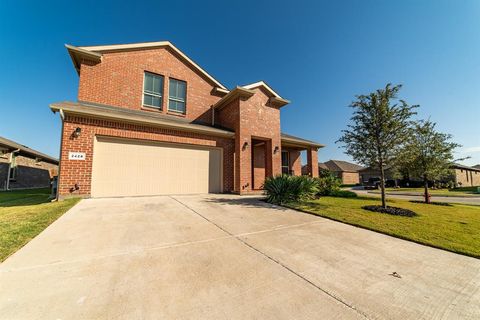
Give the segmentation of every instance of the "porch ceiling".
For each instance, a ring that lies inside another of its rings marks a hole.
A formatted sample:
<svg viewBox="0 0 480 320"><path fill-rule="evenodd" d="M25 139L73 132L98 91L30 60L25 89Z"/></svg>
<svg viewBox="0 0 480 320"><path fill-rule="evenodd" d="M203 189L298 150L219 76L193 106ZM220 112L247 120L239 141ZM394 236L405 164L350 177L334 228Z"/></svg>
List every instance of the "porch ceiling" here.
<svg viewBox="0 0 480 320"><path fill-rule="evenodd" d="M304 150L310 148L321 148L326 146L310 140L309 140L298 137L283 133L281 133L281 141L282 147L296 148L297 149Z"/></svg>

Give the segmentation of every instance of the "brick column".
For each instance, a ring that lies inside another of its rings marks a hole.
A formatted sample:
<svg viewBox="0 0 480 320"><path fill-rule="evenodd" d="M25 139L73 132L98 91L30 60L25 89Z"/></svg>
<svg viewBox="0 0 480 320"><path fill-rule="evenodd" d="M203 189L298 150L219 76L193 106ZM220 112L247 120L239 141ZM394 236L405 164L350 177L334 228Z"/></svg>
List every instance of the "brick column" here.
<svg viewBox="0 0 480 320"><path fill-rule="evenodd" d="M236 177L237 189L240 194L245 194L252 190L252 142L250 137L239 135L241 137L237 143L237 160L238 176Z"/></svg>
<svg viewBox="0 0 480 320"><path fill-rule="evenodd" d="M319 173L318 166L318 149L316 148L311 147L307 149L307 172L309 176L314 177L318 177Z"/></svg>
<svg viewBox="0 0 480 320"><path fill-rule="evenodd" d="M272 139L272 148L271 152L272 158L272 176L276 176L281 174L282 173L281 164L281 145L280 136L278 135ZM276 147L278 147L276 152L274 152Z"/></svg>
<svg viewBox="0 0 480 320"><path fill-rule="evenodd" d="M264 151L265 157L265 175L266 177L270 177L274 175L273 172L273 151L272 142L273 141L269 140L265 142L265 153Z"/></svg>
<svg viewBox="0 0 480 320"><path fill-rule="evenodd" d="M300 151L295 150L291 150L289 151L290 157L290 170L294 171L293 172L293 175L298 176L302 175L301 174L301 164Z"/></svg>

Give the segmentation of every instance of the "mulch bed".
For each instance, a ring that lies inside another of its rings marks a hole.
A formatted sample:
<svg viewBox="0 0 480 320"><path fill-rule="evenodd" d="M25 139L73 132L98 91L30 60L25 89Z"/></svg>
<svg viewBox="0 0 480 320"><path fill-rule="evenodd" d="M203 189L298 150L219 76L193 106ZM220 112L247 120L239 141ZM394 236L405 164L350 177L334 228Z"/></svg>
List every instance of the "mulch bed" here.
<svg viewBox="0 0 480 320"><path fill-rule="evenodd" d="M417 215L416 213L410 210L402 208L393 207L387 206L387 208L383 208L382 206L376 205L371 205L367 206L363 206L362 209L368 210L370 211L384 213L392 215L403 216L408 217L412 217Z"/></svg>

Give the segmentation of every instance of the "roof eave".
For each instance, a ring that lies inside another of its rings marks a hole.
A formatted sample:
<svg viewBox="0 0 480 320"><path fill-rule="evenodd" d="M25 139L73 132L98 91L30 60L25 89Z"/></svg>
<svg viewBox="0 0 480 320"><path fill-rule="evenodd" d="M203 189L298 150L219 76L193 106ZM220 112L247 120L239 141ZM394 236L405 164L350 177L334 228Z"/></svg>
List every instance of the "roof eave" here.
<svg viewBox="0 0 480 320"><path fill-rule="evenodd" d="M48 163L57 164L58 166L59 160L55 158L35 150L23 145L17 143L8 139L0 137L0 145L4 145L5 147L4 149L12 151L15 150L19 150L20 154L25 154L36 158Z"/></svg>
<svg viewBox="0 0 480 320"><path fill-rule="evenodd" d="M292 138L283 137L282 136L281 141L284 146L293 147L309 148L312 147L317 148L317 149L325 147L325 145L313 142L309 142Z"/></svg>
<svg viewBox="0 0 480 320"><path fill-rule="evenodd" d="M452 169L459 169L475 171L480 172L480 169L473 167L471 167L463 165L458 164L454 164L449 167Z"/></svg>
<svg viewBox="0 0 480 320"><path fill-rule="evenodd" d="M282 98L275 97L271 97L269 100L270 104L276 107L280 108L290 103L290 101Z"/></svg>
<svg viewBox="0 0 480 320"><path fill-rule="evenodd" d="M107 110L101 110L92 106L83 106L83 108L78 106L68 106L60 105L63 103L55 103L50 104L50 108L54 113L58 111L63 111L64 114L68 114L92 118L103 119L122 122L140 124L156 127L166 128L181 131L193 132L206 135L220 136L222 137L233 138L236 133L212 127L209 127L195 124L170 122L170 121L162 119L156 119L153 117L148 117L140 115L131 115L121 112L121 110L114 112ZM89 110L84 108L90 108Z"/></svg>
<svg viewBox="0 0 480 320"><path fill-rule="evenodd" d="M241 87L237 87L229 92L212 106L213 109L220 109L237 98L240 98L247 99L253 96L255 93L254 91Z"/></svg>
<svg viewBox="0 0 480 320"><path fill-rule="evenodd" d="M65 44L65 48L66 47L71 58L75 68L78 74L80 74L81 60L82 59L87 59L96 62L101 62L102 58L102 54L101 53L93 52L77 47L67 44Z"/></svg>

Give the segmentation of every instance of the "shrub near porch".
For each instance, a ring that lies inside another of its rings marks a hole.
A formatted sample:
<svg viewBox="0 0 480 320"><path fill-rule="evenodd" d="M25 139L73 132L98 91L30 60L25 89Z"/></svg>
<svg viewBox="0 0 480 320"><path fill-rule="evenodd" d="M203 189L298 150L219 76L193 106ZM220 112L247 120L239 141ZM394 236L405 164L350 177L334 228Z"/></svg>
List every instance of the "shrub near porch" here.
<svg viewBox="0 0 480 320"><path fill-rule="evenodd" d="M353 225L423 244L475 257L480 258L480 210L480 206L473 206L452 204L451 206L439 206L408 202L403 200L394 200L388 199L388 205L408 209L417 213L416 217L405 217L373 212L361 208L366 205L378 205L380 200L365 198L352 198L323 197L319 199L292 203L288 204L289 207Z"/></svg>

